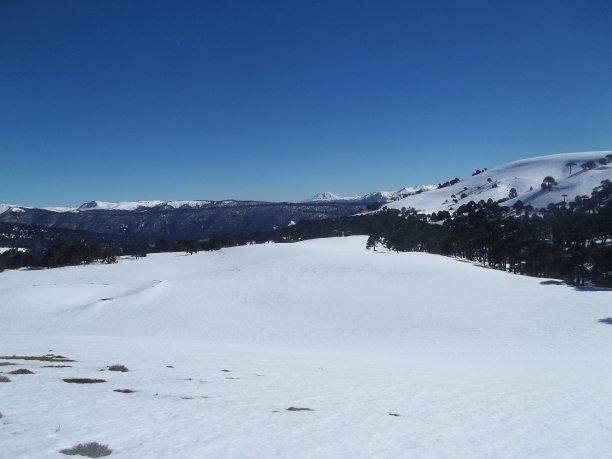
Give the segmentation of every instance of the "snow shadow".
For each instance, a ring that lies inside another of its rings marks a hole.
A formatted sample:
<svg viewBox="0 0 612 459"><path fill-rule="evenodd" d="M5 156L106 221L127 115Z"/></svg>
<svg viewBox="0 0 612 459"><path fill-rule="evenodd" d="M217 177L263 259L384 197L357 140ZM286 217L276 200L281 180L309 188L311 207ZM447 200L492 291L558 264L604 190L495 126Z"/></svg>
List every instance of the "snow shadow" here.
<svg viewBox="0 0 612 459"><path fill-rule="evenodd" d="M594 292L611 291L612 289L604 287L587 286L575 285L570 285L563 281L559 280L547 280L539 282L542 285L565 285L578 291L589 292Z"/></svg>
<svg viewBox="0 0 612 459"><path fill-rule="evenodd" d="M611 289L609 288L602 287L588 286L584 286L577 285L573 286L569 286L579 291L592 292L598 292L611 291Z"/></svg>

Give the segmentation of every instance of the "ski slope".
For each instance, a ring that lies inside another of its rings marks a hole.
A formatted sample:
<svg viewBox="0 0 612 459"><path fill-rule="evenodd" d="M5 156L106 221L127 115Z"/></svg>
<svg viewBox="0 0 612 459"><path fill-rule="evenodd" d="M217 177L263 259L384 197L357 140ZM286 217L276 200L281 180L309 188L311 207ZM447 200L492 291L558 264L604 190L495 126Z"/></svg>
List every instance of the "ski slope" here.
<svg viewBox="0 0 612 459"><path fill-rule="evenodd" d="M0 273L0 355L43 355L50 352L76 359L68 368L45 368L43 362L8 360L19 365L0 367L12 382L0 384L0 441L3 457L35 458L58 457L58 450L95 440L114 449L111 457L134 458L197 457L234 458L341 457L372 458L608 458L612 432L612 368L607 364L612 347L612 327L604 320L612 316L612 291L591 289L577 290L550 280L517 276L434 255L366 251L364 236L284 244L255 245L193 255L159 253L139 260L125 259L116 264ZM104 378L106 383L86 385L65 384L62 377ZM130 369L126 374L99 370L120 362ZM29 375L8 375L15 368L28 368L36 373ZM137 391L128 395L112 391L127 388ZM313 411L286 411L289 407L308 408Z"/></svg>
<svg viewBox="0 0 612 459"><path fill-rule="evenodd" d="M573 201L576 196L590 196L594 188L600 185L602 180L612 180L612 163L601 165L598 161L612 153L612 151L567 153L530 158L509 163L483 172L477 175L461 180L457 184L411 196L388 204L388 208L414 207L417 211L429 214L443 210L451 212L469 201L491 200L496 201L509 197L510 190L514 188L518 194L516 198L503 202L504 206L511 206L518 200L522 200L525 205L530 204L536 209L545 208L548 204L563 202L565 193L567 202ZM551 191L541 189L542 180L548 176L553 177L558 184ZM580 165L592 160L598 166L594 169L584 171ZM569 163L575 163L570 173Z"/></svg>

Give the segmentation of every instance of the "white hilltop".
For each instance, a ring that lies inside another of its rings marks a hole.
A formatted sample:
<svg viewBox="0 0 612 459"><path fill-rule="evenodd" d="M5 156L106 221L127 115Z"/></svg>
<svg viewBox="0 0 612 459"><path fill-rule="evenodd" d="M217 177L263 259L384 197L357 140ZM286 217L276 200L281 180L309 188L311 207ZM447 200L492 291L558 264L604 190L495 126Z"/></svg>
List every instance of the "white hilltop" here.
<svg viewBox="0 0 612 459"><path fill-rule="evenodd" d="M535 208L545 208L548 204L562 202L564 198L569 201L574 200L576 196L589 195L604 180L612 180L612 163L600 164L599 160L606 158L612 151L596 151L590 152L566 153L536 157L515 161L484 171L477 175L463 179L454 185L417 194L389 203L387 207L399 209L412 207L420 212L431 213L443 210L452 211L470 201L486 201L490 198L495 201L509 197L512 187L517 191L517 197L504 202L503 205L510 206L519 199ZM557 183L550 191L541 189L542 180L548 176L553 177ZM595 162L596 168L584 171L580 166L590 161ZM569 163L575 163L570 173Z"/></svg>

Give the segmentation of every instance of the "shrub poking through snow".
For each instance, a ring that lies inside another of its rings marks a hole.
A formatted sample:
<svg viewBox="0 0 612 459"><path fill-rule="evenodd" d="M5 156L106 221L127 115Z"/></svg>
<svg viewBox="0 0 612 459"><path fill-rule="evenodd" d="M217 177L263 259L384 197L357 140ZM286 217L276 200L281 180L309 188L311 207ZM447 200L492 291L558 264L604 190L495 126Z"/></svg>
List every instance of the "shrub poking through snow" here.
<svg viewBox="0 0 612 459"><path fill-rule="evenodd" d="M61 355L48 354L44 356L22 356L18 355L6 356L0 356L0 359L7 360L29 360L49 362L75 362L73 360Z"/></svg>
<svg viewBox="0 0 612 459"><path fill-rule="evenodd" d="M107 381L103 379L81 378L66 378L62 380L67 383L82 384L87 384L104 383Z"/></svg>
<svg viewBox="0 0 612 459"><path fill-rule="evenodd" d="M9 378L3 375L0 375L0 383L7 383L11 381Z"/></svg>
<svg viewBox="0 0 612 459"><path fill-rule="evenodd" d="M115 364L108 367L109 372L110 371L127 372L130 370L125 366L120 364L119 364Z"/></svg>
<svg viewBox="0 0 612 459"><path fill-rule="evenodd" d="M292 406L288 408L285 410L290 411L314 411L314 410L310 408L300 407L294 407Z"/></svg>
<svg viewBox="0 0 612 459"><path fill-rule="evenodd" d="M92 442L86 443L79 444L71 448L62 450L59 452L68 455L79 455L92 458L97 458L107 456L111 454L112 450L107 445L103 445L96 442Z"/></svg>
<svg viewBox="0 0 612 459"><path fill-rule="evenodd" d="M14 375L27 374L33 374L35 373L30 370L26 369L19 369L15 370L8 373Z"/></svg>
<svg viewBox="0 0 612 459"><path fill-rule="evenodd" d="M127 393L127 394L136 392L135 390L127 389L115 389L112 391L120 393Z"/></svg>

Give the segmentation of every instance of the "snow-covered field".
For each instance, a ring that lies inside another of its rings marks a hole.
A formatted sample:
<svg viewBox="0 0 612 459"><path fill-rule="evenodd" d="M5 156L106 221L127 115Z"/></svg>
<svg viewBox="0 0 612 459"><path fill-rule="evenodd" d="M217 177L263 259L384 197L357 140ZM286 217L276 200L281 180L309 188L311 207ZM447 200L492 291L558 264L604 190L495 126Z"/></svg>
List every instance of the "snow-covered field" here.
<svg viewBox="0 0 612 459"><path fill-rule="evenodd" d="M299 244L247 246L194 255L160 254L116 264L0 273L0 355L60 354L75 360L70 367L45 367L49 362L0 359L17 365L0 367L12 382L0 384L0 458L64 457L57 451L91 440L110 445L116 458L321 458L609 458L612 441L612 326L599 320L612 317L612 291L577 290L553 281L512 275L437 256L418 253L386 253L366 251L364 237L307 241ZM108 382L96 384L66 384L62 378L101 378ZM130 372L99 371L112 364L125 364ZM9 375L11 370L28 367L35 374ZM135 393L117 393L113 389L133 389ZM288 412L289 407L312 409Z"/></svg>

